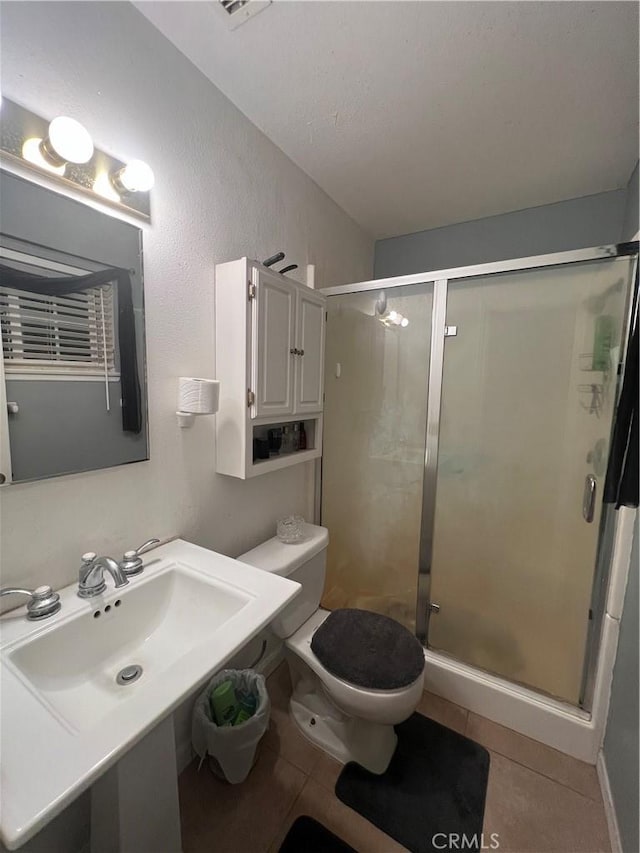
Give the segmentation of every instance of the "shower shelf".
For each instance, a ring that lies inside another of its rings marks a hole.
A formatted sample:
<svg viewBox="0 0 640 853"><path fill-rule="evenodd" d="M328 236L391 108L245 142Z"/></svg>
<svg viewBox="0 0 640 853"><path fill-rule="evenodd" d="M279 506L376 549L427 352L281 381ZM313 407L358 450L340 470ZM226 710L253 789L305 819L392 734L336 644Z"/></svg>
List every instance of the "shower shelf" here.
<svg viewBox="0 0 640 853"><path fill-rule="evenodd" d="M578 359L578 364L580 372L593 373L598 373L607 375L611 372L609 364L606 369L594 368L593 365L594 352L580 353Z"/></svg>
<svg viewBox="0 0 640 853"><path fill-rule="evenodd" d="M595 414L598 418L602 412L604 400L605 385L601 383L592 383L590 384L582 384L577 386L580 395L587 396L591 399L588 405L581 401L580 402L581 407L590 414Z"/></svg>

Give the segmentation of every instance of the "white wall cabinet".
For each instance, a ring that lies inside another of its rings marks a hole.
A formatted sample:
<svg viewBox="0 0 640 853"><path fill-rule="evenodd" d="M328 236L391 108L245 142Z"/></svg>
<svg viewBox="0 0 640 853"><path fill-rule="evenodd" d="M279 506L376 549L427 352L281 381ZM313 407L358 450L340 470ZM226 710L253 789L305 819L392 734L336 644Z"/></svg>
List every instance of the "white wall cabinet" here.
<svg viewBox="0 0 640 853"><path fill-rule="evenodd" d="M266 268L257 262L245 258L216 266L216 374L220 382L220 406L217 416L217 472L245 478L321 456L322 418L324 386L325 298L314 290ZM270 429L304 423L307 447L296 451L272 453L268 459L254 459L254 439L266 440Z"/></svg>
<svg viewBox="0 0 640 853"><path fill-rule="evenodd" d="M308 288L298 288L296 296L296 331L298 342L298 351L295 374L294 413L310 413L322 410L324 393L324 353L326 313L325 298Z"/></svg>
<svg viewBox="0 0 640 853"><path fill-rule="evenodd" d="M255 269L256 283L252 285L255 295L252 299L252 317L253 349L251 390L255 398L251 417L283 416L294 412L294 377L296 365L293 356L295 338L296 292L289 282L278 280L275 276Z"/></svg>

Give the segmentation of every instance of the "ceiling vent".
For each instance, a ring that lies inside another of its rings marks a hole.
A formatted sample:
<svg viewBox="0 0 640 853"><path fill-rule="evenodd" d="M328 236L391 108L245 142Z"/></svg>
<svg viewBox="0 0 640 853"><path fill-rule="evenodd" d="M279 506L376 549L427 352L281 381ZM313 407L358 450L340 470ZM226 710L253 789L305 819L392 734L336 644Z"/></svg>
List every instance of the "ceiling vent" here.
<svg viewBox="0 0 640 853"><path fill-rule="evenodd" d="M270 5L273 0L217 0L216 6L226 21L227 27L232 31L260 12Z"/></svg>

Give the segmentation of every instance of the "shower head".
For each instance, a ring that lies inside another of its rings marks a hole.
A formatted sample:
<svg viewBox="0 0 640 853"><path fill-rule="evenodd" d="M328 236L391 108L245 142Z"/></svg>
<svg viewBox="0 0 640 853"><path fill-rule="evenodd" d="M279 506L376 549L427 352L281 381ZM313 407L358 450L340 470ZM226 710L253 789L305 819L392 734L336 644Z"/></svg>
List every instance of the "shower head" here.
<svg viewBox="0 0 640 853"><path fill-rule="evenodd" d="M387 301L386 292L383 290L381 290L376 301L375 306L375 310L376 314L382 315L386 312L387 306Z"/></svg>

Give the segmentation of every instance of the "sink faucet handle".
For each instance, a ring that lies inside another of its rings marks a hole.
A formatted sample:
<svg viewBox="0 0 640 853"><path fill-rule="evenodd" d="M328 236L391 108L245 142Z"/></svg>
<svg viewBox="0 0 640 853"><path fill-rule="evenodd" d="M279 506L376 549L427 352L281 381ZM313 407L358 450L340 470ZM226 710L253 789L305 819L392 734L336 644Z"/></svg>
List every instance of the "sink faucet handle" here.
<svg viewBox="0 0 640 853"><path fill-rule="evenodd" d="M140 555L147 551L147 550L161 541L157 538L152 538L136 549L126 551L120 564L120 567L126 576L136 575L143 571L143 562Z"/></svg>
<svg viewBox="0 0 640 853"><path fill-rule="evenodd" d="M82 563L79 570L79 584L83 585L86 581L93 567L94 562L98 555L94 552L88 552L83 554L81 558Z"/></svg>
<svg viewBox="0 0 640 853"><path fill-rule="evenodd" d="M135 548L134 554L139 555L143 553L149 549L154 545L159 544L160 540L157 538L153 538L148 540L136 549Z"/></svg>
<svg viewBox="0 0 640 853"><path fill-rule="evenodd" d="M29 596L29 601L27 604L27 618L33 620L44 619L58 612L61 608L60 596L47 585L37 587L34 591L21 588L5 588L0 591L1 596L17 593Z"/></svg>

